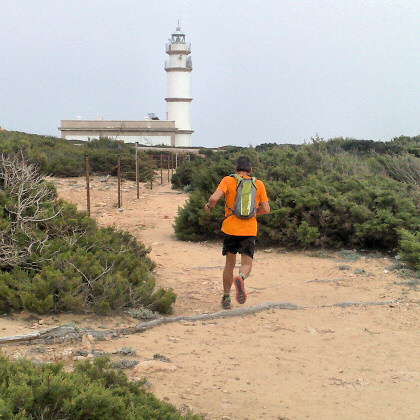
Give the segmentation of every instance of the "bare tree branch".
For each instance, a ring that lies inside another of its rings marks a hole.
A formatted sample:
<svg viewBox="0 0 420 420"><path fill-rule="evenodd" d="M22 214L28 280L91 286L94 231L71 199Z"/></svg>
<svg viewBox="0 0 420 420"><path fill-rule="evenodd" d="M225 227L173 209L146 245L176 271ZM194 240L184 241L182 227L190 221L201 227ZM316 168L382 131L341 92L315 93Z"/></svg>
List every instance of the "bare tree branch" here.
<svg viewBox="0 0 420 420"><path fill-rule="evenodd" d="M43 250L47 242L47 237L40 237L33 232L34 225L54 219L61 214L62 208L55 209L55 196L53 192L39 175L38 168L26 160L21 150L19 154L11 156L3 154L0 155L0 189L6 197L6 203L4 207L5 213L4 217L10 226L0 232L0 267L5 267L24 264L35 250ZM18 238L26 237L26 241L18 240Z"/></svg>

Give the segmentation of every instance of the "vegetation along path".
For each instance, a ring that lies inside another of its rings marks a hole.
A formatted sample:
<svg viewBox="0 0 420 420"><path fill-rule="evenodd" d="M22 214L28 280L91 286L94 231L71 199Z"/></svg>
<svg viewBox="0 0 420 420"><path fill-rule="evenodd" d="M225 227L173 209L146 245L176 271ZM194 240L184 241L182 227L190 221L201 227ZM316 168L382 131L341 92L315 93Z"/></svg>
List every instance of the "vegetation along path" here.
<svg viewBox="0 0 420 420"><path fill-rule="evenodd" d="M143 184L137 201L135 183L123 182L121 210L116 209L116 181L110 177L105 183L96 177L91 181L92 215L101 225L112 225L128 231L151 248L151 258L157 263L156 276L158 286L173 288L177 295L172 322L157 320L146 321L137 319L128 314L114 317L64 315L43 317L23 313L1 319L0 337L36 335L40 331L47 332L28 341L2 343L3 351L14 358L27 357L37 361L62 360L69 368L73 360L91 358L104 353L109 354L115 365L124 368L130 378L148 377L152 393L182 409L189 408L209 419L352 419L356 418L417 419L420 411L420 370L417 356L420 352L420 324L419 292L408 285L393 267L395 260L391 257L361 255L351 252L333 253L293 252L282 249L258 249L252 274L246 282L248 299L244 306L235 304L228 317L220 312L222 258L219 243L209 242L196 243L176 241L172 227L177 210L188 198L187 194L171 190L169 185L154 185L153 191ZM82 178L53 180L61 197L85 209L85 185ZM49 340L54 330L62 332Z"/></svg>

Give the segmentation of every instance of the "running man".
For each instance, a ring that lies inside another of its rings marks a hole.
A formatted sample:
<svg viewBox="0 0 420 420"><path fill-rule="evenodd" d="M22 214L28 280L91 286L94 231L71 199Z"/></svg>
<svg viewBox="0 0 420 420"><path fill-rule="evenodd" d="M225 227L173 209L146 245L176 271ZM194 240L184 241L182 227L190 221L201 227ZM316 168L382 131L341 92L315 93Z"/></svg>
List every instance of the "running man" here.
<svg viewBox="0 0 420 420"><path fill-rule="evenodd" d="M225 195L225 218L223 221L221 229L225 236L223 243L222 255L226 256L225 266L223 272L223 295L221 303L224 309L231 309L231 304L230 293L233 283L236 290L236 299L239 304L244 304L247 298L245 290L244 281L251 273L257 232L257 223L256 216L246 219L241 219L232 214L231 210L235 201L237 185L236 177L230 176L225 176L221 181L216 190L211 196L205 206L206 213L210 213L220 198ZM271 211L265 187L262 181L256 180L256 189L255 204L257 209L256 214L258 215L267 214ZM235 174L243 178L249 178L252 170L252 165L249 157L245 156L241 156L236 161L234 169ZM239 271L239 275L234 277L237 253L241 253L241 265Z"/></svg>

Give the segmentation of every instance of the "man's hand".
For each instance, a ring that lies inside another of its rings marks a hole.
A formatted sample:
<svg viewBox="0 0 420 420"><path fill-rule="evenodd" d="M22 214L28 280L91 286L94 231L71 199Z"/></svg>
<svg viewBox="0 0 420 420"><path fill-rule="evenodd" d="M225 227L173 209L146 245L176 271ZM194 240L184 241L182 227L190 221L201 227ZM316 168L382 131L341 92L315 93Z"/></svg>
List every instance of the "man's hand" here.
<svg viewBox="0 0 420 420"><path fill-rule="evenodd" d="M215 206L220 198L224 195L224 192L220 190L216 190L210 197L204 208L207 214L211 212L211 211Z"/></svg>
<svg viewBox="0 0 420 420"><path fill-rule="evenodd" d="M268 202L261 202L260 205L257 210L256 214L260 215L265 214L269 214L270 212L270 206Z"/></svg>

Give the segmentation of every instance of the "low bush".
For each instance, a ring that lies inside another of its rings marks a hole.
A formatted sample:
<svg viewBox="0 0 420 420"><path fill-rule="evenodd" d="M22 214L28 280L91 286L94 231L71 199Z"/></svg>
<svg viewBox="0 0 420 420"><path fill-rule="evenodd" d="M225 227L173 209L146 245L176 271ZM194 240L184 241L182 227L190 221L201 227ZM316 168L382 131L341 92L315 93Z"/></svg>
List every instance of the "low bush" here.
<svg viewBox="0 0 420 420"><path fill-rule="evenodd" d="M253 175L263 180L266 185L272 211L269 215L259 217L259 241L267 244L294 247L318 246L326 248L347 248L393 250L398 247L401 229L415 233L420 227L418 211L420 207L420 194L418 173L419 159L416 155L419 150L419 139L399 138L387 143L349 139L335 139L327 141L317 138L312 143L294 147L270 145L263 147L237 150L233 153L219 152L209 157L203 162L194 162L194 168L178 169L180 186L188 182L192 189L190 199L178 213L175 223L175 232L178 238L184 240L201 240L219 237L224 208L221 200L209 216L204 212L203 207L221 179L232 171L235 158L240 154L249 155L253 163Z"/></svg>
<svg viewBox="0 0 420 420"><path fill-rule="evenodd" d="M146 390L142 381L130 382L122 372L112 369L109 360L105 358L98 358L91 362L76 363L73 372L66 372L60 364L48 364L37 366L29 361L10 361L0 354L0 418L5 420L30 419L38 419L51 420L64 419L97 420L110 419L117 420L164 419L169 420L184 419L197 420L202 418L191 414L181 415L174 406L159 400Z"/></svg>
<svg viewBox="0 0 420 420"><path fill-rule="evenodd" d="M135 179L135 149L133 145L105 138L78 143L59 138L14 132L0 131L0 149L6 154L12 154L21 151L26 159L37 166L43 174L61 177L85 176L85 155L89 154L90 173L117 175L117 157L120 156L122 175L128 179ZM144 151L139 151L139 181L144 182L150 179L150 169L148 157Z"/></svg>
<svg viewBox="0 0 420 420"><path fill-rule="evenodd" d="M155 289L154 264L148 256L149 250L128 233L116 230L111 227L99 228L93 220L77 210L75 206L57 199L54 188L42 181L35 167L16 157L2 156L0 160L0 201L2 205L0 213L0 313L21 309L40 313L68 311L106 313L110 311L141 306L162 313L171 313L171 305L177 300L173 290Z"/></svg>
<svg viewBox="0 0 420 420"><path fill-rule="evenodd" d="M417 271L420 272L420 232L410 232L406 230L401 230L400 233L401 237L399 245L399 253L403 260L407 263L408 267Z"/></svg>

